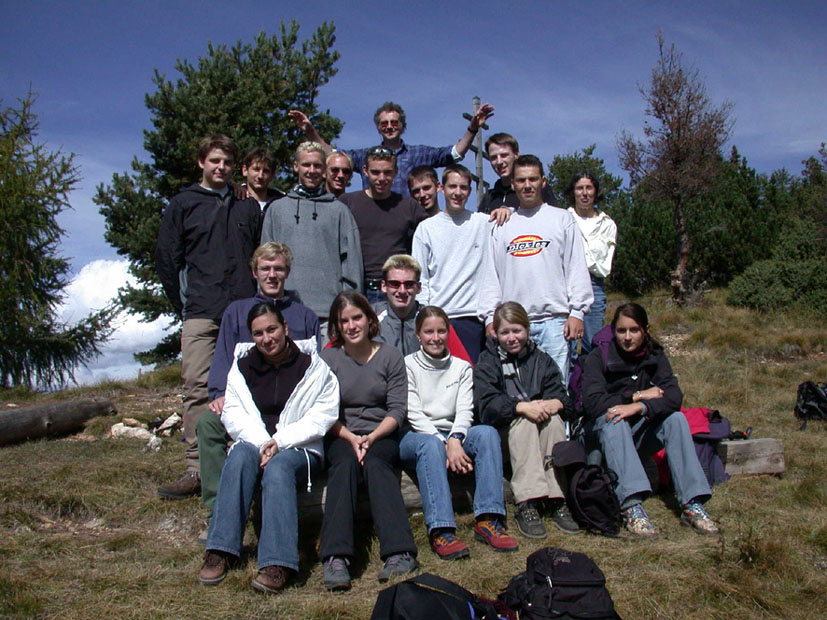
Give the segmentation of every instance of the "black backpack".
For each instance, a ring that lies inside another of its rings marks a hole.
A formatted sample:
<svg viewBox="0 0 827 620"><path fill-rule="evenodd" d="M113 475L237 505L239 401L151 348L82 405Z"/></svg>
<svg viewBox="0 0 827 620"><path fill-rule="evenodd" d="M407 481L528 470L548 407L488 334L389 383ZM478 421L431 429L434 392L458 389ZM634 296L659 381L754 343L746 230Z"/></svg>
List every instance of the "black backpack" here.
<svg viewBox="0 0 827 620"><path fill-rule="evenodd" d="M584 554L551 547L546 547L529 555L526 561L527 570L512 578L507 588L500 594L499 599L519 613L521 620L568 619L601 619L622 620L615 611L612 599L605 585L605 576L591 558Z"/></svg>
<svg viewBox="0 0 827 620"><path fill-rule="evenodd" d="M794 411L797 418L801 419L803 422L799 430L804 430L809 419L819 420L827 420L827 383L816 384L814 381L807 381L802 383L798 386L796 407Z"/></svg>
<svg viewBox="0 0 827 620"><path fill-rule="evenodd" d="M432 574L423 573L417 576L384 589L379 594L371 616L369 620L496 620L500 617L493 603L483 600L455 583Z"/></svg>
<svg viewBox="0 0 827 620"><path fill-rule="evenodd" d="M552 450L552 463L557 471L567 504L574 518L581 527L589 531L607 536L618 536L622 521L619 503L614 492L613 472L608 472L602 465L602 454L594 450L593 457L587 458L585 447L578 441L572 440L556 443Z"/></svg>

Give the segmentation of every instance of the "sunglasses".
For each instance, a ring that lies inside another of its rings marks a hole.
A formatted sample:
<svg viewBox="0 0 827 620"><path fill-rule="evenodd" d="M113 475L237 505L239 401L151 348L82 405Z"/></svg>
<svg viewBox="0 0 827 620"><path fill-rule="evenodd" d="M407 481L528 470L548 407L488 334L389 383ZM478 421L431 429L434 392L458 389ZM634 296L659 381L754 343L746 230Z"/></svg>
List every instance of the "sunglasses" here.
<svg viewBox="0 0 827 620"><path fill-rule="evenodd" d="M386 127L393 127L395 128L400 126L400 121L398 120L384 120L379 122L379 126L383 128Z"/></svg>
<svg viewBox="0 0 827 620"><path fill-rule="evenodd" d="M346 175L350 175L354 172L351 168L331 167L330 169L331 173L336 174L342 173Z"/></svg>
<svg viewBox="0 0 827 620"><path fill-rule="evenodd" d="M394 289L398 289L403 286L409 290L415 289L419 284L419 282L414 280L408 280L404 281L396 280L386 280L385 283L388 288Z"/></svg>

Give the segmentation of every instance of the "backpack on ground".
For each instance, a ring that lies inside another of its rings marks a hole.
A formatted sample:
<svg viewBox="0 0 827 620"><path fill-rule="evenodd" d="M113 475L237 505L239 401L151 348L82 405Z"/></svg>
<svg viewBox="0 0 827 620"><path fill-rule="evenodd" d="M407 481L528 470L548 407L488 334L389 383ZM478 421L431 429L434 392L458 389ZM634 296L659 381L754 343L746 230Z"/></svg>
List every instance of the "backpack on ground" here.
<svg viewBox="0 0 827 620"><path fill-rule="evenodd" d="M499 599L520 614L521 620L543 620L551 618L562 620L587 619L593 620L604 619L620 620L620 616L616 613L611 596L605 586L605 576L591 558L584 554L547 546L529 555L526 561L527 570L512 578L507 588L500 594Z"/></svg>
<svg viewBox="0 0 827 620"><path fill-rule="evenodd" d="M808 421L812 419L815 420L827 420L827 383L822 383L818 384L812 381L808 381L801 383L798 387L796 405L794 411L796 417L803 421L800 430L805 430Z"/></svg>
<svg viewBox="0 0 827 620"><path fill-rule="evenodd" d="M500 617L493 603L483 600L457 584L432 574L424 573L384 589L379 594L370 620L498 620Z"/></svg>
<svg viewBox="0 0 827 620"><path fill-rule="evenodd" d="M589 531L607 536L618 536L622 520L619 503L614 492L614 483L612 476L602 465L602 454L596 450L588 459L584 445L578 441L573 440L556 443L552 451L552 463L557 471L567 504L573 517L581 527Z"/></svg>

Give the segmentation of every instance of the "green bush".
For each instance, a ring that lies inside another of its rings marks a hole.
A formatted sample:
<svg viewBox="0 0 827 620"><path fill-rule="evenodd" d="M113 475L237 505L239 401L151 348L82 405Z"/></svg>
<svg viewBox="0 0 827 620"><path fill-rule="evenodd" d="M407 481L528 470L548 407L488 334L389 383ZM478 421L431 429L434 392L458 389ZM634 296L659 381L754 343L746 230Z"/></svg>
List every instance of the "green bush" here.
<svg viewBox="0 0 827 620"><path fill-rule="evenodd" d="M793 220L785 231L781 233L778 243L773 251L773 258L756 262L746 269L743 274L732 281L727 301L730 305L743 306L763 311L791 308L796 308L827 317L827 258L823 254L812 223L805 220Z"/></svg>

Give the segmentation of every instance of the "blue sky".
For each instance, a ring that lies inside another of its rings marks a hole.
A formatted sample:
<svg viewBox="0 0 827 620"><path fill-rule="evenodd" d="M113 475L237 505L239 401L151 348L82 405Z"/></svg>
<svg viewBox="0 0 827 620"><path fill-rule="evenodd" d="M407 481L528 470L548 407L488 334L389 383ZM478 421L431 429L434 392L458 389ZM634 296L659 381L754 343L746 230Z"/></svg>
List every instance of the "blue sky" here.
<svg viewBox="0 0 827 620"><path fill-rule="evenodd" d="M155 68L174 80L176 58L198 59L210 39L214 44L250 41L258 31L277 32L280 20L298 19L306 37L325 19L336 22L339 73L322 90L319 103L346 122L338 145L358 148L378 141L370 116L385 99L402 103L408 115L408 142L440 145L456 142L466 125L459 115L469 110L474 94L497 106L490 130L507 131L519 138L522 153L536 153L544 162L594 143L610 171L620 174L614 140L624 128L640 136L645 107L637 86L647 83L657 56L658 30L683 53L686 63L698 68L712 102L732 101L735 123L732 141L760 173L783 167L798 175L802 159L814 155L827 136L827 36L827 3L814 1L618 2L424 2L416 3L291 1L268 2L156 1L38 1L14 3L3 0L0 18L0 98L6 107L30 88L40 94L35 109L40 119L40 140L76 154L83 181L71 197L74 208L60 219L68 234L62 247L77 274L90 260L118 258L103 239L104 222L91 200L96 184L109 182L113 173L127 170L133 155L145 160L142 131L151 125L143 100ZM493 181L493 173L486 167L486 180Z"/></svg>

